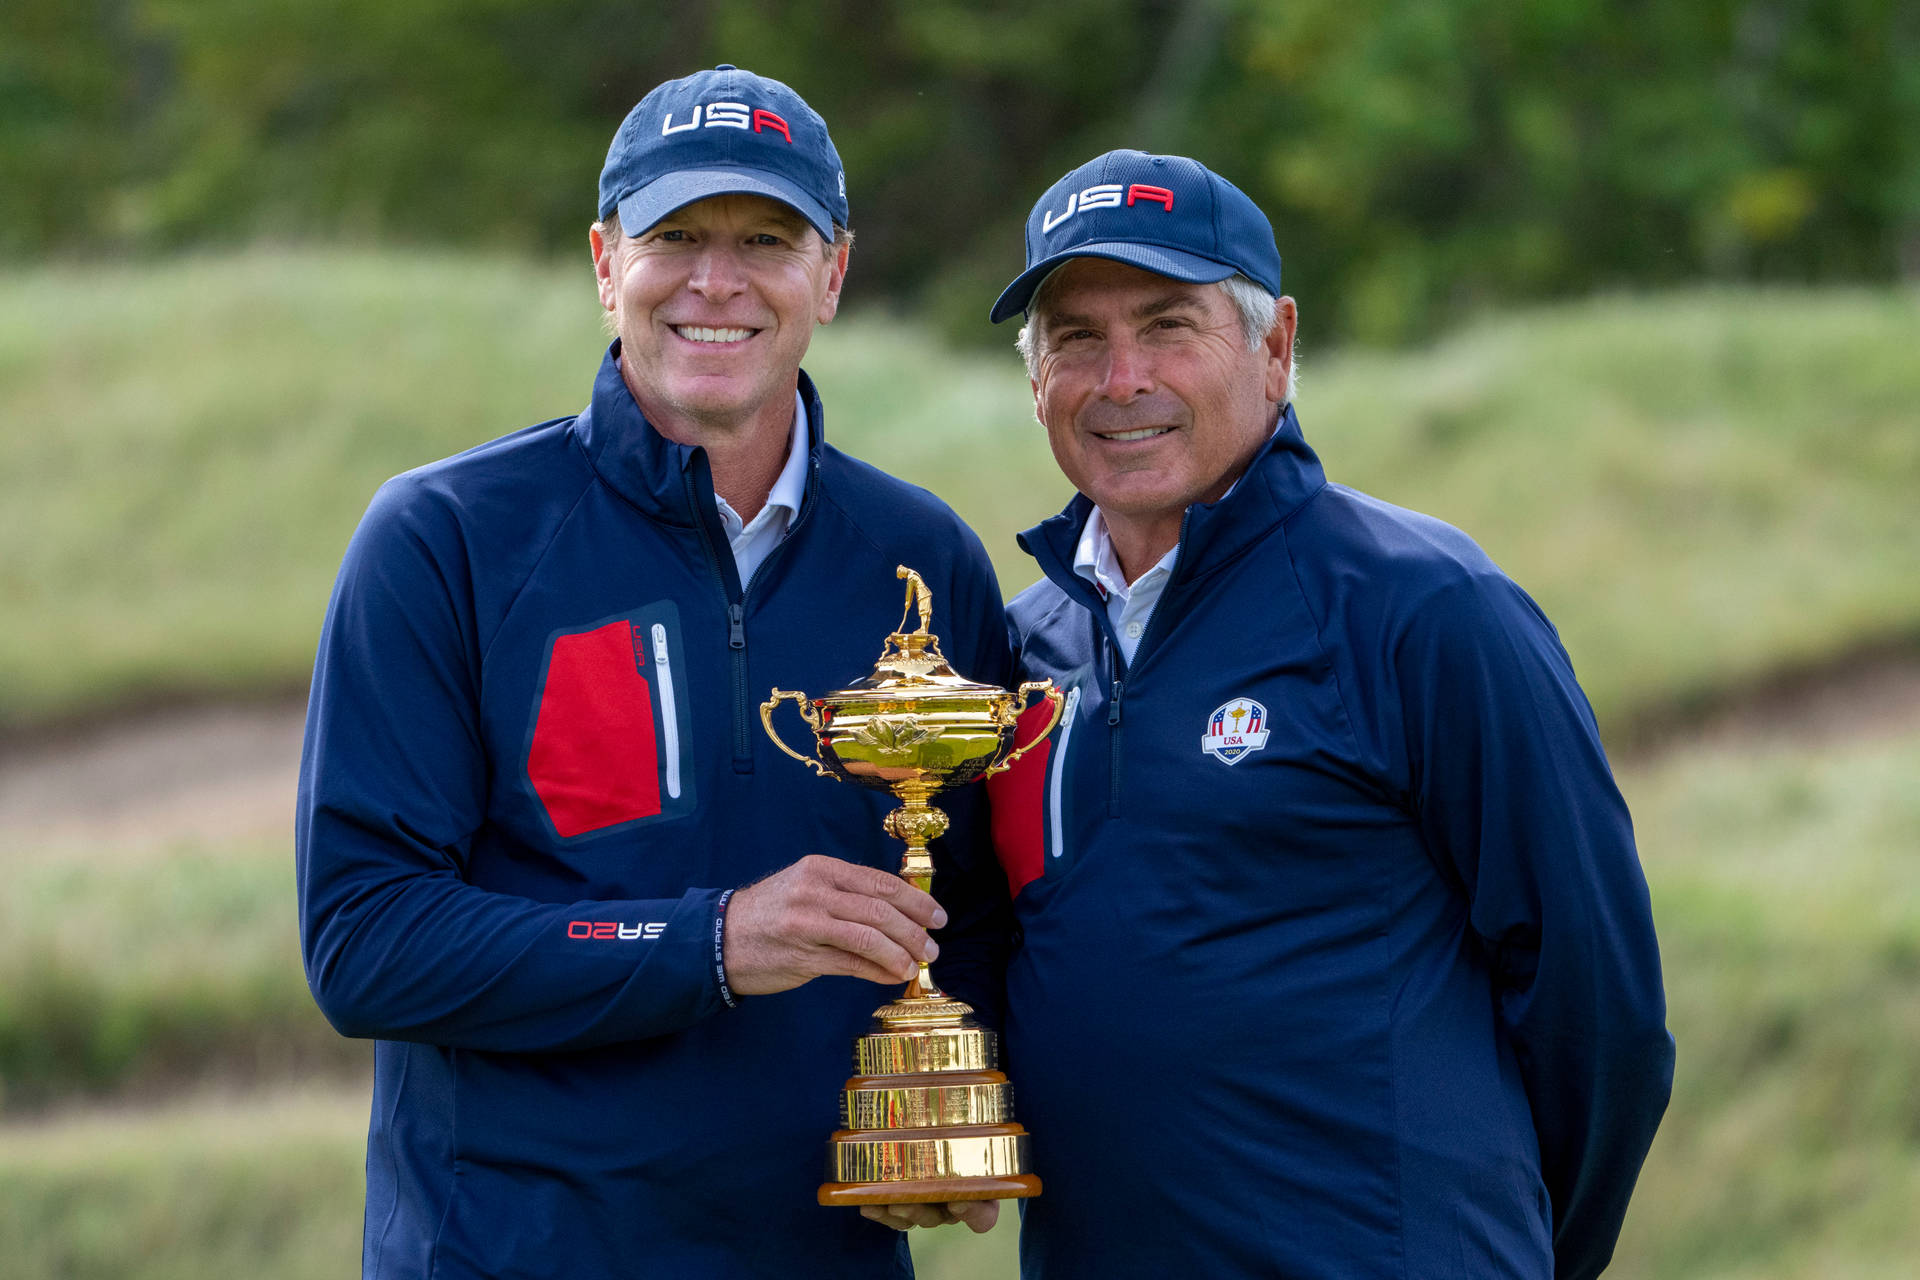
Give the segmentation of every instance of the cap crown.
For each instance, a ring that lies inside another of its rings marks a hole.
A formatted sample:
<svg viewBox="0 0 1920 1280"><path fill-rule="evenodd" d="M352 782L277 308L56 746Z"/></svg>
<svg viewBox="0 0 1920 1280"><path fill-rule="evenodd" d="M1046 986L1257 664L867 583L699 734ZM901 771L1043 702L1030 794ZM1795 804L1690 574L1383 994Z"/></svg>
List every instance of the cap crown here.
<svg viewBox="0 0 1920 1280"><path fill-rule="evenodd" d="M787 84L729 65L724 65L656 86L632 109L614 136L600 177L598 212L603 219L620 207L624 231L636 233L690 201L732 190L765 194L792 204L829 239L834 225L849 224L843 167L823 119ZM627 225L629 208L647 220L639 225ZM730 185L728 174L743 180Z"/></svg>
<svg viewBox="0 0 1920 1280"><path fill-rule="evenodd" d="M1276 295L1280 292L1280 258L1270 223L1253 201L1228 181L1190 158L1116 149L1078 167L1050 187L1033 208L1025 227L1026 268L992 309L995 322L1024 309L1044 276L1070 257L1099 255L1191 282L1214 282L1239 272Z"/></svg>

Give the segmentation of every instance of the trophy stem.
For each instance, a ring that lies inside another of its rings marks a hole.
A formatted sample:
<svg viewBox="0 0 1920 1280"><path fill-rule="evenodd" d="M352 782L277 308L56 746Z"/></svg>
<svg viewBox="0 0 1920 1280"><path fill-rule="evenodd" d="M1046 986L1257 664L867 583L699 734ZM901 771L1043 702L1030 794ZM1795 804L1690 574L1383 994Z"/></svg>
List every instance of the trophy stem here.
<svg viewBox="0 0 1920 1280"><path fill-rule="evenodd" d="M931 893L935 866L927 849L928 841L937 837L948 828L949 821L944 812L927 801L938 789L938 783L904 782L896 785L895 793L903 799L903 805L887 814L884 824L886 832L905 841L907 845L899 874L921 891ZM918 963L918 971L904 995L904 999L946 999L945 995L933 981L928 963L923 960Z"/></svg>

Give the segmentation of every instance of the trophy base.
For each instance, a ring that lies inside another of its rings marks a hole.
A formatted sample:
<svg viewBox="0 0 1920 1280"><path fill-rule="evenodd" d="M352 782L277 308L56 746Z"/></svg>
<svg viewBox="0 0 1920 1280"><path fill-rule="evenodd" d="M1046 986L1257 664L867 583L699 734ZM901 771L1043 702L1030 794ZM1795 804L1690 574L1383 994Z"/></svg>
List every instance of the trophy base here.
<svg viewBox="0 0 1920 1280"><path fill-rule="evenodd" d="M1042 1188L1041 1180L1033 1173L999 1177L973 1177L942 1179L925 1179L886 1183L824 1183L818 1189L817 1202L824 1206L855 1206L876 1204L942 1203L1025 1198L1040 1195Z"/></svg>
<svg viewBox="0 0 1920 1280"><path fill-rule="evenodd" d="M905 996L877 1010L871 1029L854 1046L857 1075L847 1081L840 1100L844 1128L830 1135L826 1179L816 1195L821 1205L911 1204L1030 1197L1041 1193L1041 1180L1030 1171L1029 1135L1012 1117L1012 1089L996 1066L997 1050L994 1034L975 1023L970 1007L940 992L924 974Z"/></svg>

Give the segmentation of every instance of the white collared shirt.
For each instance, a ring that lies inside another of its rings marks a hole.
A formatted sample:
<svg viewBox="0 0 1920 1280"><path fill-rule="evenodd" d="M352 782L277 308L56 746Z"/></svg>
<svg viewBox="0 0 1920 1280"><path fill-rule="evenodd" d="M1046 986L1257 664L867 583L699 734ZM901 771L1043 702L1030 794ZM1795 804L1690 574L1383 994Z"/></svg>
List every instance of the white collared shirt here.
<svg viewBox="0 0 1920 1280"><path fill-rule="evenodd" d="M1153 613L1169 579L1179 551L1178 543L1135 581L1128 583L1116 555L1103 513L1096 506L1085 524L1076 549L1073 568L1077 574L1091 582L1100 590L1125 660L1130 664Z"/></svg>
<svg viewBox="0 0 1920 1280"><path fill-rule="evenodd" d="M744 523L725 499L716 493L716 506L733 555L742 587L750 582L756 569L785 537L804 500L809 460L810 439L804 403L796 390L793 428L786 462L770 490L766 502L750 521Z"/></svg>

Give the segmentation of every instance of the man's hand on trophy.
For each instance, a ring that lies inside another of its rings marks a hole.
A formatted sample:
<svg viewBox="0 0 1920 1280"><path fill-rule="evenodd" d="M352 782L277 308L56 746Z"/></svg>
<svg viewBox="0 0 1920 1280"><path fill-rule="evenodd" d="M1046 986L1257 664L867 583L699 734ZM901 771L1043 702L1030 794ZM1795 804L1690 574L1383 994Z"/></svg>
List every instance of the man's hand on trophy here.
<svg viewBox="0 0 1920 1280"><path fill-rule="evenodd" d="M723 938L723 961L729 985L738 995L767 994L794 988L822 975L852 975L887 985L910 981L921 959L932 960L939 950L926 931L946 924L946 913L931 897L894 874L820 855L810 855L773 875L735 892L727 907Z"/></svg>
<svg viewBox="0 0 1920 1280"><path fill-rule="evenodd" d="M988 1232L996 1223L1000 1204L993 1199L944 1203L896 1204L861 1206L861 1216L898 1230L906 1230L914 1226L934 1227L961 1222L976 1234Z"/></svg>

